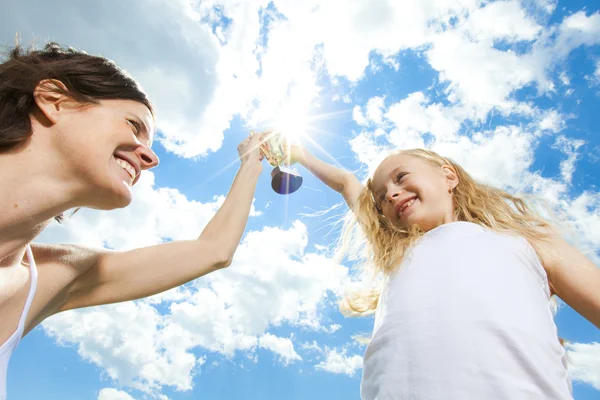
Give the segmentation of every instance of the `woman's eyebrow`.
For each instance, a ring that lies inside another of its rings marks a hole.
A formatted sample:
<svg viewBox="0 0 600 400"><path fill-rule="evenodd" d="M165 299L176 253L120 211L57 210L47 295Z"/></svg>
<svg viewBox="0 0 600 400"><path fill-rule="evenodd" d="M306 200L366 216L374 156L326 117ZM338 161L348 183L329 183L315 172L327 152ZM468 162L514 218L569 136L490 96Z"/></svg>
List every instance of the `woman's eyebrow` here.
<svg viewBox="0 0 600 400"><path fill-rule="evenodd" d="M143 120L134 114L132 113L128 113L129 116L136 120L136 122L140 124L141 129L145 134L148 139L148 145L150 146L152 143L152 139L150 136L150 132L149 128Z"/></svg>

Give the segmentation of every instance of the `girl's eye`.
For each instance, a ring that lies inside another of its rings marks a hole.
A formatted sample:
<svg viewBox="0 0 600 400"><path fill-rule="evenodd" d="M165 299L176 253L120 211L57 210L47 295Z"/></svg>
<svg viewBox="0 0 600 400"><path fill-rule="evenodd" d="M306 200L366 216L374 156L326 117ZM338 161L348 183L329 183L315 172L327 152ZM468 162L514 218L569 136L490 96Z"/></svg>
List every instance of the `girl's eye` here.
<svg viewBox="0 0 600 400"><path fill-rule="evenodd" d="M396 182L399 183L402 179L405 175L406 177L406 173L402 172L403 173L399 173L396 178Z"/></svg>

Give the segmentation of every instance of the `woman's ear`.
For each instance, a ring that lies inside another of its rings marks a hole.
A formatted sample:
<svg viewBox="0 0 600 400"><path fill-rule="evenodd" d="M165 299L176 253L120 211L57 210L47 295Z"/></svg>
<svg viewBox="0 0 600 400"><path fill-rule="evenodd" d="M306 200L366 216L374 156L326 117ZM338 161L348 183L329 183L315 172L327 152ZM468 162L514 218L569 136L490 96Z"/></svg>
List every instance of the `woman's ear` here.
<svg viewBox="0 0 600 400"><path fill-rule="evenodd" d="M455 189L459 182L458 175L455 168L453 166L449 165L442 165L442 170L446 178L446 180L448 187L448 191L451 192Z"/></svg>
<svg viewBox="0 0 600 400"><path fill-rule="evenodd" d="M67 95L67 88L61 81L54 79L46 79L39 82L35 88L33 94L34 100L38 108L44 116L51 124L55 124L58 120L66 102L71 100Z"/></svg>

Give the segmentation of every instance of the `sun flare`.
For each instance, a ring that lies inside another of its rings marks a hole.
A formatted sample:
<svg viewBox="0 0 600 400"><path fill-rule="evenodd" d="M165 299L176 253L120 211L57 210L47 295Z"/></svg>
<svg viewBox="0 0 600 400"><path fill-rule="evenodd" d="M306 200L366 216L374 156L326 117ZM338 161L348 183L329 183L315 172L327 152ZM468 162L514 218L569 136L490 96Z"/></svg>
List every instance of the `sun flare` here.
<svg viewBox="0 0 600 400"><path fill-rule="evenodd" d="M308 110L304 109L286 109L281 112L274 122L273 129L280 133L287 139L292 142L299 141L302 137L307 135L309 128L309 121Z"/></svg>

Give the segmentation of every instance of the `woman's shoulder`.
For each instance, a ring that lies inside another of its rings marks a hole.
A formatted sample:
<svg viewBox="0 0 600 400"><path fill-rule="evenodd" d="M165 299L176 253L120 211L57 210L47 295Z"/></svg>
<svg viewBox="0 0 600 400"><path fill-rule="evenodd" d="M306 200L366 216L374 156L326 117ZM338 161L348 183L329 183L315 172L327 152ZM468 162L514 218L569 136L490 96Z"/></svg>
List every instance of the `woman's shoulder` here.
<svg viewBox="0 0 600 400"><path fill-rule="evenodd" d="M78 269L86 269L92 265L97 256L105 251L79 245L71 244L45 244L33 243L31 247L34 258L37 265L42 266L57 265L69 267L75 267Z"/></svg>

